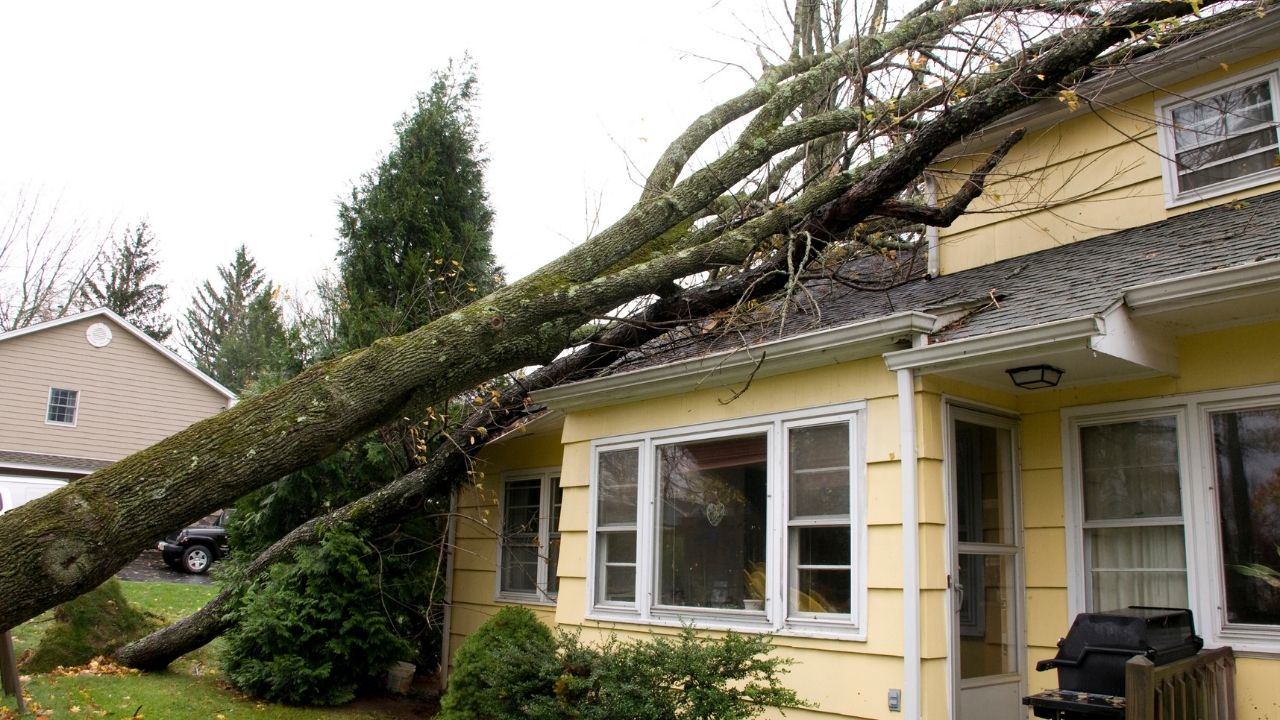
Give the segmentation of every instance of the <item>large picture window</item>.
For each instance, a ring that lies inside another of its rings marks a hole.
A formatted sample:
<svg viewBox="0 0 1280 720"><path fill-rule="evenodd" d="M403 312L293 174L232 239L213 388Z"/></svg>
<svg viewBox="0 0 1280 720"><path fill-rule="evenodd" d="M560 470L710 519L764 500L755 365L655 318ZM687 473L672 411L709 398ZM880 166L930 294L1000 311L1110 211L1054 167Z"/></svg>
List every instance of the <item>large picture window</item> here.
<svg viewBox="0 0 1280 720"><path fill-rule="evenodd" d="M596 445L593 482L594 496L592 602L596 614L636 616L658 622L707 622L778 629L815 628L854 634L858 628L863 568L862 494L858 458L858 407L845 407L822 412L789 414L601 442Z"/></svg>
<svg viewBox="0 0 1280 720"><path fill-rule="evenodd" d="M532 477L510 477L503 484L501 512L499 595L515 599L545 601L555 597L558 590L558 566L560 543L559 523L562 498L558 472L545 472Z"/></svg>
<svg viewBox="0 0 1280 720"><path fill-rule="evenodd" d="M1179 397L1076 409L1066 412L1069 442L1068 523L1074 534L1070 549L1072 612L1144 605L1192 608L1198 629L1210 644L1229 644L1241 651L1280 652L1280 387L1209 392Z"/></svg>
<svg viewBox="0 0 1280 720"><path fill-rule="evenodd" d="M1280 149L1280 90L1277 86L1277 71L1274 69L1225 86L1217 86L1191 99L1178 98L1161 104L1161 137L1170 202L1175 203L1197 199L1277 179L1280 175L1275 159Z"/></svg>

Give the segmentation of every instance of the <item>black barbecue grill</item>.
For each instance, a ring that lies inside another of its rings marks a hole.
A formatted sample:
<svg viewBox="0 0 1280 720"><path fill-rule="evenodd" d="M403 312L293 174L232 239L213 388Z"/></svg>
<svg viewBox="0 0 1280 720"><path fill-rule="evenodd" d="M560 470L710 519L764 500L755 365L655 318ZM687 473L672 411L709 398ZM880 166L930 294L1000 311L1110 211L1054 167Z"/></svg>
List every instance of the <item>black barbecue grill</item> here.
<svg viewBox="0 0 1280 720"><path fill-rule="evenodd" d="M1135 655L1143 655L1157 666L1195 655L1203 646L1203 640L1194 634L1192 612L1186 609L1147 607L1130 607L1125 609L1077 615L1069 632L1058 644L1059 650L1055 658L1037 663L1038 672L1057 668L1059 688L1023 698L1023 703L1031 707L1036 717L1058 720L1095 720L1124 717L1125 663Z"/></svg>

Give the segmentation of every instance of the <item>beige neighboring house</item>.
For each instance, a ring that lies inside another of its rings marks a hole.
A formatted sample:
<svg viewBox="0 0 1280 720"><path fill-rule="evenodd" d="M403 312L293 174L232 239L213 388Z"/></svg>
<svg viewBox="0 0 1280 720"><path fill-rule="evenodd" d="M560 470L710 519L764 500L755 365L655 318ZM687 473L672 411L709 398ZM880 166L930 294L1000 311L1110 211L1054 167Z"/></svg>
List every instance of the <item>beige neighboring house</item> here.
<svg viewBox="0 0 1280 720"><path fill-rule="evenodd" d="M0 512L4 512L148 446L234 404L237 396L107 308L102 308L0 334Z"/></svg>

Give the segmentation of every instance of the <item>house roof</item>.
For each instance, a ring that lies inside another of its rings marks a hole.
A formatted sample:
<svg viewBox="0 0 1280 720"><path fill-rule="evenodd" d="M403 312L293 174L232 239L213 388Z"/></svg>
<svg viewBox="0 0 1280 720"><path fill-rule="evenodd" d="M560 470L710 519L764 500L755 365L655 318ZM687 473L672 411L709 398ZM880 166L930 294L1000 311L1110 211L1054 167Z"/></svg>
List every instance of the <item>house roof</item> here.
<svg viewBox="0 0 1280 720"><path fill-rule="evenodd" d="M862 358L883 350L899 356L915 354L911 360L890 362L894 367L922 367L916 356L997 337L1039 334L1039 343L1095 338L1105 334L1103 319L1119 305L1164 302L1173 294L1192 292L1182 286L1199 282L1202 306L1212 289L1216 300L1229 299L1243 272L1252 271L1251 283L1266 285L1261 312L1280 315L1280 232L1280 191L935 278L924 275L922 253L903 253L891 260L880 256L852 261L840 273L874 283L892 277L900 282L881 290L860 289L832 279L811 280L791 298L783 324L778 300L755 312L763 321L740 323L732 327L700 328L664 338L624 358L608 370L606 380L589 380L570 385L621 384L647 373L655 387L668 382L679 368L709 374L722 368L756 364L763 348L775 359L794 347L803 352L858 340ZM1169 327L1194 317L1196 328L1233 318L1203 312L1194 316L1184 311L1159 317ZM556 389L538 394L553 406L568 407L556 399L584 397L586 390ZM1108 331L1119 333L1123 323L1117 317ZM878 331L885 342L878 345L869 342ZM832 352L824 361L840 359Z"/></svg>
<svg viewBox="0 0 1280 720"><path fill-rule="evenodd" d="M116 313L107 308L103 307L49 321L34 324L18 329L0 333L0 342L45 331L72 323L97 317L108 319L197 379L228 400L228 406L235 403L237 399L236 394L186 361Z"/></svg>
<svg viewBox="0 0 1280 720"><path fill-rule="evenodd" d="M111 461L56 455L32 453L4 450L0 450L0 469L11 469L62 472L70 474L87 474L111 464Z"/></svg>

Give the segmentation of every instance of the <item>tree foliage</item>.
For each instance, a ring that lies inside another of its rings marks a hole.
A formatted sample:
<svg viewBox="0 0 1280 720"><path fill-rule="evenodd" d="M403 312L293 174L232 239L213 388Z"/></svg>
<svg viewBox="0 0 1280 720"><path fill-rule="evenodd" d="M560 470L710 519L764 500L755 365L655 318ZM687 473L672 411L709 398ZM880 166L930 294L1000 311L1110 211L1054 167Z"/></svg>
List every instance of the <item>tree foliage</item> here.
<svg viewBox="0 0 1280 720"><path fill-rule="evenodd" d="M198 289L184 317L182 341L198 368L232 390L239 392L265 381L269 387L297 372L298 363L276 299L278 290L267 279L245 247L237 247L232 262L217 269L218 281L206 280Z"/></svg>
<svg viewBox="0 0 1280 720"><path fill-rule="evenodd" d="M600 320L621 307L665 302L702 283L709 288L765 265L796 273L822 270L839 249L857 245L868 226L884 233L909 233L923 222L945 222L912 194L923 172L946 148L1009 114L1072 89L1078 98L1091 91L1078 83L1103 71L1120 69L1133 59L1230 22L1249 22L1273 3L1120 0L1098 7L1071 2L962 0L944 3L928 0L894 22L859 22L854 36L816 48L814 53L767 64L752 87L699 115L655 163L639 201L608 227L534 273L408 333L311 367L271 392L255 396L152 447L0 517L0 627L9 626L99 583L159 534L335 451L343 443L397 416L412 398L436 404L506 372L551 361L568 348L600 338L612 329ZM792 174L813 142L836 143L836 160L813 177ZM384 513L379 492L352 504L355 516ZM831 107L806 116L800 108L817 94L833 94ZM1173 22L1206 11L1214 14L1198 22Z"/></svg>
<svg viewBox="0 0 1280 720"><path fill-rule="evenodd" d="M436 74L430 90L417 96L416 107L396 124L396 145L375 169L364 175L347 202L341 204L339 264L345 304L339 310L339 334L347 349L366 346L380 337L400 334L495 289L499 274L490 248L492 215L483 181L484 159L472 116L477 82L469 61L457 69L452 66Z"/></svg>
<svg viewBox="0 0 1280 720"><path fill-rule="evenodd" d="M381 595L375 567L378 561L367 544L347 528L332 528L315 547L300 548L293 562L276 565L264 582L248 587L238 611L235 630L227 635L221 659L228 678L240 689L257 698L292 704L334 705L350 701L361 687L378 681L393 663L408 656L409 647L395 635L386 614L366 600Z"/></svg>
<svg viewBox="0 0 1280 720"><path fill-rule="evenodd" d="M80 302L86 308L106 307L126 319L158 342L166 341L173 330L170 318L163 311L167 291L164 285L150 281L159 266L154 245L154 233L144 220L126 230L112 245L94 274L87 278L81 291Z"/></svg>

